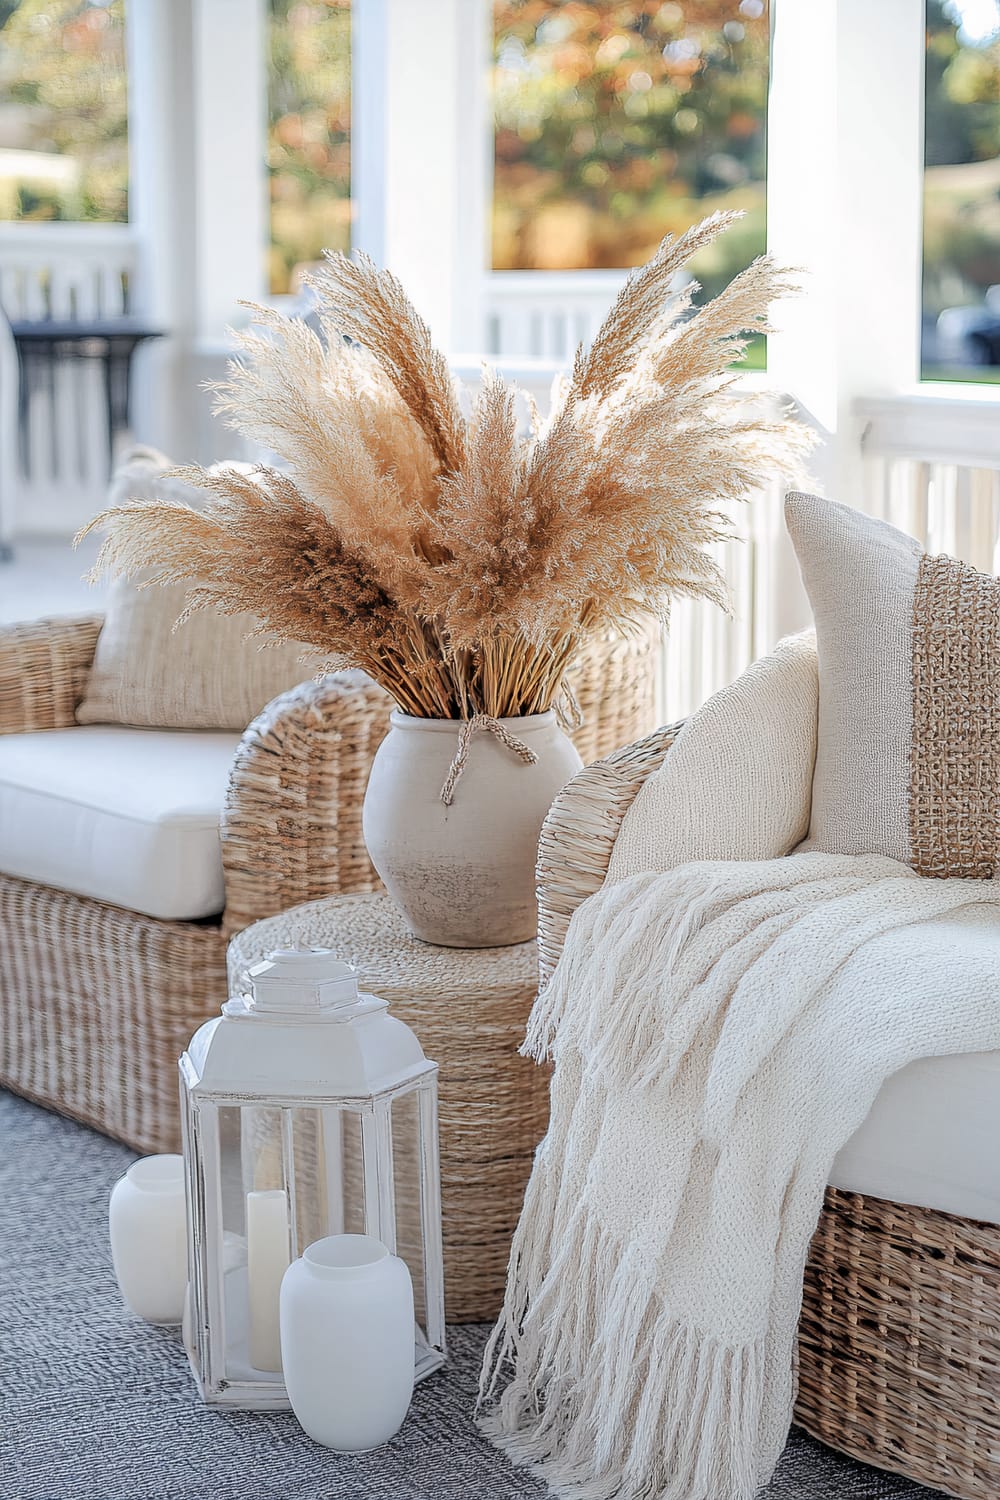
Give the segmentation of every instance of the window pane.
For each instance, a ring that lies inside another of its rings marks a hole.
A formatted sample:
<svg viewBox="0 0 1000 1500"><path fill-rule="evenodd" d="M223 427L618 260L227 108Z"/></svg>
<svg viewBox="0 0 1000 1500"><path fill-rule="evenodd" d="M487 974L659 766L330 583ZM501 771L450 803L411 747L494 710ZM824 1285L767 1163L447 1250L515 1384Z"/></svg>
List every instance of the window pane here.
<svg viewBox="0 0 1000 1500"><path fill-rule="evenodd" d="M268 159L271 207L270 283L273 294L295 290L298 271L319 259L324 248L349 250L351 216L350 185L350 0L270 0Z"/></svg>
<svg viewBox="0 0 1000 1500"><path fill-rule="evenodd" d="M980 381L1000 381L1000 0L927 0L922 353L923 378Z"/></svg>
<svg viewBox="0 0 1000 1500"><path fill-rule="evenodd" d="M0 219L125 221L127 217L127 94L124 27L124 0L0 0Z"/></svg>
<svg viewBox="0 0 1000 1500"><path fill-rule="evenodd" d="M711 294L765 246L765 122L768 74L769 16L763 0L609 0L559 5L555 0L495 0L495 179L493 213L493 264L495 269L555 269L628 267L648 260L665 232L683 230L712 210L725 207L744 208L746 219L712 248L695 270Z"/></svg>

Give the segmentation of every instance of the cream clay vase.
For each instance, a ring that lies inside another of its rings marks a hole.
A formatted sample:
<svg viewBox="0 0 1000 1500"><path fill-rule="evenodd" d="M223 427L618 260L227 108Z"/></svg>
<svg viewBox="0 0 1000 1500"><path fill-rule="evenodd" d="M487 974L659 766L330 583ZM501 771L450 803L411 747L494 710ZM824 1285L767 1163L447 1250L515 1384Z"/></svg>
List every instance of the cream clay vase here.
<svg viewBox="0 0 1000 1500"><path fill-rule="evenodd" d="M559 726L554 712L516 718L461 721L413 717L396 710L391 716L391 728L375 756L363 807L363 831L370 857L391 896L402 909L413 935L431 944L474 948L515 944L532 939L536 932L535 866L541 825L556 795L583 765L575 746Z"/></svg>

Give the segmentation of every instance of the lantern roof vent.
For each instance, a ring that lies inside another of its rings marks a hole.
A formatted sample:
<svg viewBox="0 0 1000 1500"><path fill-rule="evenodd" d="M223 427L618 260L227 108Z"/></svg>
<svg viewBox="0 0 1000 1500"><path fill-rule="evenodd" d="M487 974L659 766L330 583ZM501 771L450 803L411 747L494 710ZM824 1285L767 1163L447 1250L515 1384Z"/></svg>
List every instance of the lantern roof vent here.
<svg viewBox="0 0 1000 1500"><path fill-rule="evenodd" d="M321 1013L338 1012L342 1014L370 1008L371 998L359 994L357 969L325 947L276 949L249 970L251 993L245 1008L249 1014L315 1016Z"/></svg>

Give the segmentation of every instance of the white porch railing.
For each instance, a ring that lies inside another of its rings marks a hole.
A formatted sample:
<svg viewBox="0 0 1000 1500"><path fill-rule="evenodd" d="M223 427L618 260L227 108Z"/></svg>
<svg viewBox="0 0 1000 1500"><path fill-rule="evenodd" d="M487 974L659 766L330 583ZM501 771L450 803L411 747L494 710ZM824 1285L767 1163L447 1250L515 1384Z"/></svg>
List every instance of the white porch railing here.
<svg viewBox="0 0 1000 1500"><path fill-rule="evenodd" d="M0 223L0 302L9 318L75 320L118 316L130 309L129 286L136 264L136 238L128 224Z"/></svg>
<svg viewBox="0 0 1000 1500"><path fill-rule="evenodd" d="M487 353L491 356L552 360L569 362L578 344L590 342L628 274L625 270L599 271L534 271L494 272L485 278L483 289L483 311Z"/></svg>
<svg viewBox="0 0 1000 1500"><path fill-rule="evenodd" d="M907 396L865 399L856 408L863 421L864 492L860 500L863 509L913 535L932 553L948 553L987 573L1000 570L1000 389L928 386ZM706 603L682 600L675 605L661 666L662 717L670 720L688 715L713 692L729 683L783 634L808 624L808 609L782 519L782 486L777 484L754 497L736 518L740 540L721 545L716 554L732 588L732 615L728 617Z"/></svg>
<svg viewBox="0 0 1000 1500"><path fill-rule="evenodd" d="M864 399L856 408L863 421L864 509L915 535L933 553L948 553L988 573L996 570L1000 545L1000 391L991 387L927 386L909 396Z"/></svg>
<svg viewBox="0 0 1000 1500"><path fill-rule="evenodd" d="M5 438L0 448L0 538L9 533L57 533L71 531L100 504L108 479L107 410L101 370L90 360L60 361L52 371L52 380L33 389L28 400L26 439L22 444L17 417L18 370L9 339L0 343L0 430ZM129 311L137 261L137 239L128 225L0 223L0 308L8 321L75 321L113 318Z"/></svg>
<svg viewBox="0 0 1000 1500"><path fill-rule="evenodd" d="M687 717L714 692L733 681L754 660L769 649L778 635L759 585L768 572L767 534L774 513L780 515L781 497L777 490L758 495L737 519L737 538L715 548L715 555L729 583L732 603L729 616L705 600L678 599L674 602L662 656L658 696L659 717L664 723Z"/></svg>

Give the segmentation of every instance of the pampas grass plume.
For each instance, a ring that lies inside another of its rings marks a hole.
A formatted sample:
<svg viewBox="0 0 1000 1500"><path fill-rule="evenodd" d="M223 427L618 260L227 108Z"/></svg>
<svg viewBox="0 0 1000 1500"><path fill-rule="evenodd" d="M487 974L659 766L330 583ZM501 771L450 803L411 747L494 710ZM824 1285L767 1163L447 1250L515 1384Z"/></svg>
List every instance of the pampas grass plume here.
<svg viewBox="0 0 1000 1500"><path fill-rule="evenodd" d="M768 332L770 303L794 290L790 276L764 255L736 277L720 295L692 314L693 282L678 286L682 267L738 217L717 213L679 237L667 236L649 263L631 274L589 349L578 351L571 373L554 388L552 412L523 435L515 415L515 390L489 371L466 419L446 360L396 278L363 256L330 255L313 279L322 334L267 308L251 307L258 327L236 334L239 356L215 390L217 410L229 425L280 461L249 475L231 466L178 471L206 494L203 507L129 501L90 522L106 532L96 569L158 583L189 581L188 607L256 614L265 630L370 672L409 714L461 718L479 712L508 717L545 711L556 701L572 656L595 630L629 631L652 617L666 621L671 597L690 594L725 606L728 592L712 551L730 531L731 506L777 475L796 476L810 438L788 416L761 415L734 388L734 365L753 335Z"/></svg>

